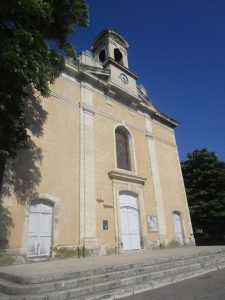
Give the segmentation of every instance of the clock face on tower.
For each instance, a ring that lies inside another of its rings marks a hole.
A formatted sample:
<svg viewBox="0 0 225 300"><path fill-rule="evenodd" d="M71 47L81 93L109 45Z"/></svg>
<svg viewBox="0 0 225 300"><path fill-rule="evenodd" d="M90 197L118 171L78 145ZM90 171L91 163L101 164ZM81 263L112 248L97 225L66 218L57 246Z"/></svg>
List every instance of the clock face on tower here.
<svg viewBox="0 0 225 300"><path fill-rule="evenodd" d="M121 81L125 84L128 84L128 79L126 75L122 73L121 73L119 77L120 77Z"/></svg>

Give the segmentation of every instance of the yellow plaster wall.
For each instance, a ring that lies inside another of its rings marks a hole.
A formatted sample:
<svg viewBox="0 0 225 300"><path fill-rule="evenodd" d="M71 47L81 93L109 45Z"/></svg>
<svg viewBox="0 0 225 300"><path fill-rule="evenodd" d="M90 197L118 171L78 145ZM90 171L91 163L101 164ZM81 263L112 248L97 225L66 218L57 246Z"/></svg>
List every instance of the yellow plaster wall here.
<svg viewBox="0 0 225 300"><path fill-rule="evenodd" d="M9 242L6 246L6 248L14 249L18 250L21 246L21 242L23 238L24 219L25 211L25 204L18 201L17 200L14 194L12 194L10 198L10 201L7 201L9 205L5 208L9 213L9 218L11 218L12 225L8 228L9 230L9 235L7 238L8 242Z"/></svg>
<svg viewBox="0 0 225 300"><path fill-rule="evenodd" d="M79 108L75 103L53 97L50 97L42 101L43 108L48 112L47 120L43 127L45 132L40 138L34 137L32 138L36 145L41 149L43 158L40 165L36 162L41 174L41 180L34 192L51 195L55 197L59 200L59 230L58 240L53 244L62 245L73 245L79 243L79 121ZM20 248L24 230L25 210L24 206L18 203L17 199L12 195L8 201L12 204L8 208L15 223L15 227L11 229L10 243L9 248ZM79 86L65 78L60 77L51 88L54 92L78 101L80 93ZM26 164L24 156L24 162L20 162Z"/></svg>
<svg viewBox="0 0 225 300"><path fill-rule="evenodd" d="M124 120L126 122L131 123L139 127L144 128L145 125L143 116L140 114L134 112L134 110L128 108L128 107L113 100L108 99L103 95L102 95L95 92L93 94L93 106L100 111L102 111L120 120Z"/></svg>
<svg viewBox="0 0 225 300"><path fill-rule="evenodd" d="M147 225L146 216L149 215L157 216L157 214L155 202L154 190L152 178L151 164L149 159L147 139L145 134L146 133L135 130L133 130L133 134L135 143L136 156L137 162L137 173L138 175L147 179L143 187L143 194L144 202L145 216L144 215L146 227ZM150 240L154 240L158 239L158 233L148 232L147 231L148 239Z"/></svg>
<svg viewBox="0 0 225 300"><path fill-rule="evenodd" d="M67 245L71 245L79 242L79 112L78 108L74 105L65 101L54 98L49 98L45 103L46 110L51 112L48 117L48 121L46 123L43 138L39 139L38 141L43 153L43 161L41 166L42 180L38 190L41 193L45 193L53 195L59 200L59 210L60 226L59 238L57 244Z"/></svg>
<svg viewBox="0 0 225 300"><path fill-rule="evenodd" d="M69 79L65 77L61 76L55 81L56 82L52 85L50 85L50 90L59 94L75 100L79 102L80 100L80 88L78 84L73 82Z"/></svg>
<svg viewBox="0 0 225 300"><path fill-rule="evenodd" d="M95 134L95 165L96 187L96 204L97 236L100 243L111 243L115 242L114 237L115 237L114 214L114 208L105 208L104 205L114 206L112 184L111 180L108 175L110 171L114 170L114 156L113 125L114 125L112 121L96 114L94 118ZM109 226L109 230L103 230L102 227L103 220L108 220ZM97 202L97 198L102 200L105 202ZM110 132L112 133L110 136Z"/></svg>
<svg viewBox="0 0 225 300"><path fill-rule="evenodd" d="M162 124L161 124L157 121L153 120L152 125L152 129L154 136L155 136L168 142L174 144L174 134L173 129L171 129Z"/></svg>
<svg viewBox="0 0 225 300"><path fill-rule="evenodd" d="M173 211L176 210L180 211L183 227L184 232L189 235L189 231L186 225L188 222L187 209L185 200L185 196L183 186L183 182L181 176L181 172L179 159L176 148L176 145L172 146L158 140L155 141L157 156L158 164L159 168L160 180L164 202L165 214L167 225L168 235L169 239L174 240L175 236L173 220ZM164 138L168 140L170 136L174 139L171 134L169 130L167 137L165 128L162 130L158 128L158 132L162 132Z"/></svg>

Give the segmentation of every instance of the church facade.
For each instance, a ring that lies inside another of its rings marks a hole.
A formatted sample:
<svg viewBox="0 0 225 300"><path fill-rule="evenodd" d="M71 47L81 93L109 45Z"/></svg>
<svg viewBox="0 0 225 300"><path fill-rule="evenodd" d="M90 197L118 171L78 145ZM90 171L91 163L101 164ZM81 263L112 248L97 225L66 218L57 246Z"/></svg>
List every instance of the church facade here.
<svg viewBox="0 0 225 300"><path fill-rule="evenodd" d="M137 84L137 75L128 69L127 42L119 33L112 30L105 30L99 34L93 42L91 50L81 53L79 67L74 66L70 61L66 61L66 70L51 87L51 97L42 100L42 104L48 115L43 130L43 135L38 138L34 136L34 142L42 150L42 160L38 167L40 171L40 180L24 203L20 203L14 194L4 197L4 206L10 213L14 225L10 229L10 233L7 238L7 250L17 251L29 258L53 255L54 250L64 246L70 249L83 248L87 255L95 254L99 255L166 246L180 246L194 244L192 228L175 138L174 129L178 123L162 112L149 100L145 88Z"/></svg>

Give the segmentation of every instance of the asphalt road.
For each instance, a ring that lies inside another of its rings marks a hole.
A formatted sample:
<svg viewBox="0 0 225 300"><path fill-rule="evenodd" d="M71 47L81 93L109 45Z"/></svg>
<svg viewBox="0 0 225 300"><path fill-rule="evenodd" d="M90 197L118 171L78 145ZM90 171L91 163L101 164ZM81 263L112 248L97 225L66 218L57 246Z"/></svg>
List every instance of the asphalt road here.
<svg viewBox="0 0 225 300"><path fill-rule="evenodd" d="M128 297L122 299L125 300L166 300L204 300L225 300L225 269L224 269L209 273L190 279L186 280L170 285L143 293Z"/></svg>

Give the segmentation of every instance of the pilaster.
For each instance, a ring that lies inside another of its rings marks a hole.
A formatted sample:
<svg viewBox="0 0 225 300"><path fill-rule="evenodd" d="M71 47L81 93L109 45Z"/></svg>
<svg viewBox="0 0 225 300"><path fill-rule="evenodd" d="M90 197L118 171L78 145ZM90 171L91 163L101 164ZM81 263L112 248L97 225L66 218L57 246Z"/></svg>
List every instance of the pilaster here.
<svg viewBox="0 0 225 300"><path fill-rule="evenodd" d="M159 170L156 152L155 146L155 142L152 133L152 126L151 119L149 115L145 114L146 137L148 143L149 157L151 165L152 175L152 179L153 183L155 200L158 219L158 224L160 239L160 241L166 245L168 244L167 230L165 216L165 212L162 192L160 180Z"/></svg>
<svg viewBox="0 0 225 300"><path fill-rule="evenodd" d="M80 115L80 244L85 246L85 248L93 248L97 245L96 228L96 217L95 184L95 157L94 134L94 113L92 101L92 91L86 88L85 84L81 84L81 92Z"/></svg>
<svg viewBox="0 0 225 300"><path fill-rule="evenodd" d="M176 152L177 168L180 180L180 184L183 198L185 208L185 212L186 216L185 217L185 222L182 218L183 224L184 238L185 244L195 244L195 238L194 240L193 229L190 214L187 198L186 193L183 177L182 171L181 168L179 155L177 145L176 148ZM174 143L176 146L176 139L174 134L173 137Z"/></svg>

